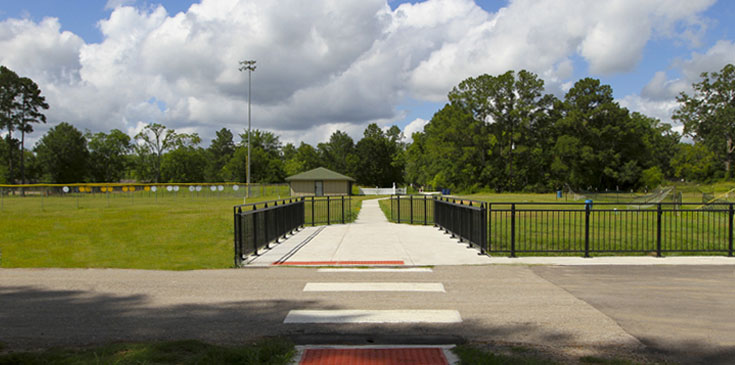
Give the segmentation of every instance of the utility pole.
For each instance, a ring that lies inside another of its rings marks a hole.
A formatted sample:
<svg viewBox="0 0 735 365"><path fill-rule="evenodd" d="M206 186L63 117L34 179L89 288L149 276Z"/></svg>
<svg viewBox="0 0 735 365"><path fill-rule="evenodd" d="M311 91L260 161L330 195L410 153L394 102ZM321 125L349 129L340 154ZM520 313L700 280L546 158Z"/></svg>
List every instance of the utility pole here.
<svg viewBox="0 0 735 365"><path fill-rule="evenodd" d="M239 71L248 71L248 127L247 150L247 161L246 174L247 196L248 198L250 195L250 171L251 149L250 143L251 129L251 73L256 69L255 60L247 60L238 62L240 63Z"/></svg>

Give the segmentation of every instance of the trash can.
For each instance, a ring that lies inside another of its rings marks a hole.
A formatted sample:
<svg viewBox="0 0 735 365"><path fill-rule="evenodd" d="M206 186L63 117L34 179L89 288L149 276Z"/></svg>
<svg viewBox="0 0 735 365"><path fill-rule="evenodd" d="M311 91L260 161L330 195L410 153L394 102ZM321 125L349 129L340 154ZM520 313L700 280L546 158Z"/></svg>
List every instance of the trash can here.
<svg viewBox="0 0 735 365"><path fill-rule="evenodd" d="M557 198L562 198L562 190L558 190L557 193Z"/></svg>
<svg viewBox="0 0 735 365"><path fill-rule="evenodd" d="M588 205L589 209L592 209L593 201L590 199L586 199L585 202L586 208Z"/></svg>

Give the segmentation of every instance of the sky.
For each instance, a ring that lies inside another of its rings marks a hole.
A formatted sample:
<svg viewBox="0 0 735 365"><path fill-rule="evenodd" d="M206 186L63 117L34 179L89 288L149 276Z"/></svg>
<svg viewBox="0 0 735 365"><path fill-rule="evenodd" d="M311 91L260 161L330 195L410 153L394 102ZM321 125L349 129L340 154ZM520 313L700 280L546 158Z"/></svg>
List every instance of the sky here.
<svg viewBox="0 0 735 365"><path fill-rule="evenodd" d="M596 1L562 0L429 0L414 2L387 0L74 0L0 0L0 63L38 83L50 106L47 122L27 138L31 146L52 126L65 120L83 131L102 132L118 129L133 136L149 123L158 122L183 133L198 133L207 145L218 129L227 128L238 134L247 129L248 73L238 71L238 61L257 60L256 69L252 74L252 127L276 132L282 142L318 144L340 129L358 140L369 122L385 128L397 124L407 137L419 131L447 101L447 93L460 81L483 74L498 75L510 70L528 69L544 79L546 92L561 97L580 78L592 77L612 86L617 101L623 106L681 128L671 117L679 92L689 92L701 73L719 71L724 65L735 62L735 2L720 0L620 0Z"/></svg>

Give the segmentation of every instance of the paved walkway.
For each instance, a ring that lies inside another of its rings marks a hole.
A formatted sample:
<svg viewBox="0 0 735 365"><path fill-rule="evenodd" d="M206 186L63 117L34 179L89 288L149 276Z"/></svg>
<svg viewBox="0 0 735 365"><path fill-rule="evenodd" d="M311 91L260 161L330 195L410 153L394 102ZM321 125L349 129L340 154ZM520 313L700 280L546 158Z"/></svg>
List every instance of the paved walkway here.
<svg viewBox="0 0 735 365"><path fill-rule="evenodd" d="M469 248L433 226L425 226L389 223L376 200L364 200L357 221L351 224L314 227L307 227L248 263L252 266L270 266L275 264L290 265L337 265L342 264L365 265L410 265L414 266L435 265L471 265L492 263L490 258L479 254L478 250Z"/></svg>

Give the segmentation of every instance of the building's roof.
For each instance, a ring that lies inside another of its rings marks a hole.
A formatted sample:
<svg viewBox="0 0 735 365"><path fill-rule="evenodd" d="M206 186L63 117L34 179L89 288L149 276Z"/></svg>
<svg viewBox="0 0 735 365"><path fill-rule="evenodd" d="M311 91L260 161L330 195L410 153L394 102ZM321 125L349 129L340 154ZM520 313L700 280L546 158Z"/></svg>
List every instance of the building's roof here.
<svg viewBox="0 0 735 365"><path fill-rule="evenodd" d="M353 178L346 176L322 167L321 167L288 177L284 180L289 181L318 180L340 180L355 181Z"/></svg>

